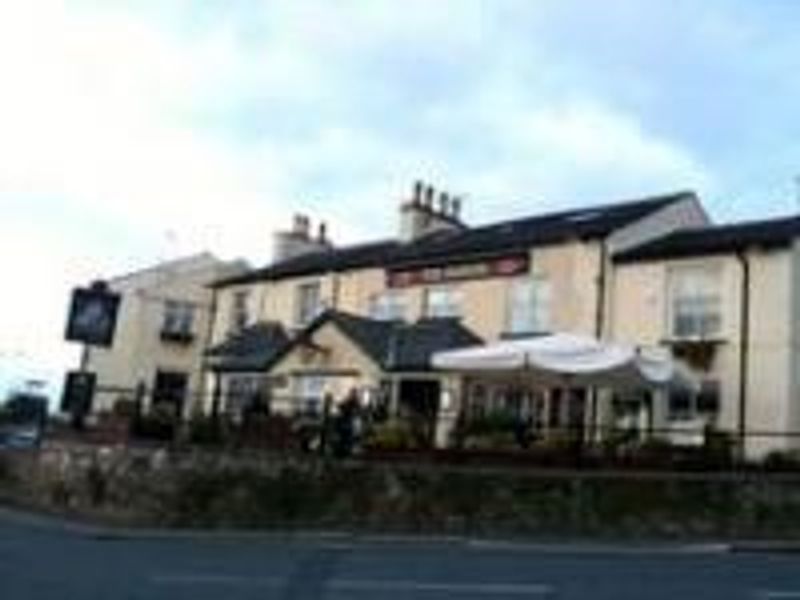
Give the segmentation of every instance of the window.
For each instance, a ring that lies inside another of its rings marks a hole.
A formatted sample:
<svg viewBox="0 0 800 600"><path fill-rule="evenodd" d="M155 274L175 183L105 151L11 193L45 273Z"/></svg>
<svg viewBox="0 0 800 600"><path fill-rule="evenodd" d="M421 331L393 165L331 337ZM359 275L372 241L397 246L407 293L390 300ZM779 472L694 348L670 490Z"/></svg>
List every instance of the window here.
<svg viewBox="0 0 800 600"><path fill-rule="evenodd" d="M296 306L296 324L299 326L304 326L308 324L322 312L322 306L320 294L320 284L316 282L299 285L297 289Z"/></svg>
<svg viewBox="0 0 800 600"><path fill-rule="evenodd" d="M720 272L718 268L705 266L693 266L676 269L670 272L670 285L671 311L670 322L672 336L679 338L695 337L704 338L720 335L721 325Z"/></svg>
<svg viewBox="0 0 800 600"><path fill-rule="evenodd" d="M234 332L238 332L247 327L249 320L248 302L249 302L249 290L242 290L234 293L231 311L231 330Z"/></svg>
<svg viewBox="0 0 800 600"><path fill-rule="evenodd" d="M257 407L264 399L263 379L259 376L247 375L239 375L230 377L227 391L228 395L226 405L228 411L232 414L238 417L242 416L247 410Z"/></svg>
<svg viewBox="0 0 800 600"><path fill-rule="evenodd" d="M162 333L170 335L189 336L192 334L195 309L195 305L189 302L167 300L165 304L164 317L162 327Z"/></svg>
<svg viewBox="0 0 800 600"><path fill-rule="evenodd" d="M670 391L668 411L668 418L673 421L692 420L702 417L713 417L719 412L720 404L720 387L718 381L708 380L701 383L700 391L694 392L684 389L675 389Z"/></svg>
<svg viewBox="0 0 800 600"><path fill-rule="evenodd" d="M296 387L298 399L298 405L302 412L306 412L316 414L321 411L326 384L326 378L318 375L299 375L296 379Z"/></svg>
<svg viewBox="0 0 800 600"><path fill-rule="evenodd" d="M448 287L439 287L426 290L425 297L425 316L431 318L440 318L459 317L461 314L461 295L459 291Z"/></svg>
<svg viewBox="0 0 800 600"><path fill-rule="evenodd" d="M395 320L404 320L406 312L406 299L402 292L391 290L373 296L370 303L370 316L375 319L388 321Z"/></svg>
<svg viewBox="0 0 800 600"><path fill-rule="evenodd" d="M548 331L550 316L550 284L545 278L538 278L524 278L513 281L509 289L507 313L507 328L510 333L531 333Z"/></svg>

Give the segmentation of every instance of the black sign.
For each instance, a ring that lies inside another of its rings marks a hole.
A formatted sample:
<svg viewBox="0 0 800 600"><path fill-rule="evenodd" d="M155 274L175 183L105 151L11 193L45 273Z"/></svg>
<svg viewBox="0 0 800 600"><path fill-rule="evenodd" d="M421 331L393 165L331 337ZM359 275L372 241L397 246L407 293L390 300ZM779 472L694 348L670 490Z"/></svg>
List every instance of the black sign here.
<svg viewBox="0 0 800 600"><path fill-rule="evenodd" d="M65 413L70 413L74 415L85 415L90 412L92 405L96 382L96 373L85 371L69 371L66 375L61 402L61 411Z"/></svg>
<svg viewBox="0 0 800 600"><path fill-rule="evenodd" d="M107 347L112 346L120 298L119 294L113 293L103 284L96 284L89 288L76 288L73 292L65 336L68 341L75 341L90 345Z"/></svg>

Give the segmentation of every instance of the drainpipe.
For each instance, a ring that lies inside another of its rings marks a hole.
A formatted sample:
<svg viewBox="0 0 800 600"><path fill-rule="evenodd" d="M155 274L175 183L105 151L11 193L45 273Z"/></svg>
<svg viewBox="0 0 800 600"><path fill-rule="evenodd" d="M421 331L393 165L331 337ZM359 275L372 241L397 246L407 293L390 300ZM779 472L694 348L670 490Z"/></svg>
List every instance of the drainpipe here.
<svg viewBox="0 0 800 600"><path fill-rule="evenodd" d="M218 289L212 286L210 301L208 305L208 321L203 342L203 349L201 359L201 370L200 368L201 379L199 387L198 395L201 400L201 412L205 414L205 405L206 383L208 371L208 360L205 353L211 346L217 313L218 299ZM216 405L219 403L218 393L219 383L219 375L216 374L212 392L212 413L218 413L220 408Z"/></svg>
<svg viewBox="0 0 800 600"><path fill-rule="evenodd" d="M740 320L740 326L739 381L738 430L740 460L744 461L746 453L747 406L748 365L750 314L750 265L744 250L738 250L737 257L741 266L742 277L741 281Z"/></svg>
<svg viewBox="0 0 800 600"><path fill-rule="evenodd" d="M607 274L608 250L607 244L605 238L601 242L599 258L599 266L597 280L597 297L595 319L595 337L599 340L601 339L604 331L605 322ZM598 397L596 388L589 389L590 401L590 442L594 442L597 436Z"/></svg>

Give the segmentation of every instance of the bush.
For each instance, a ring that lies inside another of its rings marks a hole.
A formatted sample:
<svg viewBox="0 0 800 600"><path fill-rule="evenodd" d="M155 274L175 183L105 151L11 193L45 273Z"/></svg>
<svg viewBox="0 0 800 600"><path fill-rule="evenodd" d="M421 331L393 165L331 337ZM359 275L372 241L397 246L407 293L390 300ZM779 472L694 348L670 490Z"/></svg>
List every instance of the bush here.
<svg viewBox="0 0 800 600"><path fill-rule="evenodd" d="M525 429L525 424L512 414L506 411L496 411L480 417L460 420L456 425L452 434L452 442L455 447L471 449L509 449L524 445L528 433Z"/></svg>
<svg viewBox="0 0 800 600"><path fill-rule="evenodd" d="M390 420L383 423L376 425L368 435L364 441L364 447L370 450L391 451L399 451L416 449L418 446L417 439L411 426L407 422L399 420Z"/></svg>
<svg viewBox="0 0 800 600"><path fill-rule="evenodd" d="M220 419L198 413L193 415L189 422L188 437L190 443L201 445L211 445L222 444L224 437L220 421Z"/></svg>
<svg viewBox="0 0 800 600"><path fill-rule="evenodd" d="M138 437L162 441L170 441L174 439L177 425L177 420L174 407L167 404L158 404L153 406L149 414L144 415L140 415L132 422L133 434Z"/></svg>
<svg viewBox="0 0 800 600"><path fill-rule="evenodd" d="M768 453L764 458L761 465L766 469L772 471L792 471L800 469L800 456L797 451L787 450L789 451L780 451L776 450Z"/></svg>

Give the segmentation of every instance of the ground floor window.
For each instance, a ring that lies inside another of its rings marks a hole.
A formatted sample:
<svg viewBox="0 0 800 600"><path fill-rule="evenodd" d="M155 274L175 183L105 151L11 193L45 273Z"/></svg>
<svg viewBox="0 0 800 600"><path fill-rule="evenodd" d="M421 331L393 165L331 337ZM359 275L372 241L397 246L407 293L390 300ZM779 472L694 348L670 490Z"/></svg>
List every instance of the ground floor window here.
<svg viewBox="0 0 800 600"><path fill-rule="evenodd" d="M685 421L713 417L719 412L720 402L720 386L718 381L712 380L702 381L700 388L697 392L685 388L671 390L669 395L668 412L668 419L672 421Z"/></svg>
<svg viewBox="0 0 800 600"><path fill-rule="evenodd" d="M229 377L226 393L225 404L227 411L234 415L239 416L250 410L261 408L269 411L269 400L268 387L263 377L259 375L234 375Z"/></svg>
<svg viewBox="0 0 800 600"><path fill-rule="evenodd" d="M326 377L319 375L298 375L296 378L296 392L299 409L303 412L314 414L319 414L322 410L327 381Z"/></svg>

